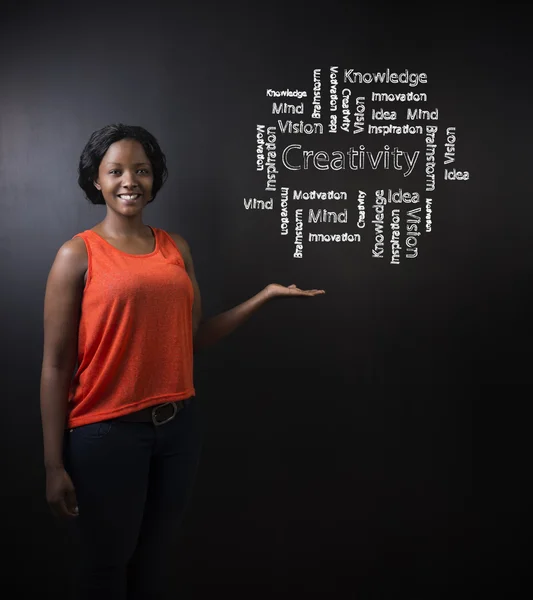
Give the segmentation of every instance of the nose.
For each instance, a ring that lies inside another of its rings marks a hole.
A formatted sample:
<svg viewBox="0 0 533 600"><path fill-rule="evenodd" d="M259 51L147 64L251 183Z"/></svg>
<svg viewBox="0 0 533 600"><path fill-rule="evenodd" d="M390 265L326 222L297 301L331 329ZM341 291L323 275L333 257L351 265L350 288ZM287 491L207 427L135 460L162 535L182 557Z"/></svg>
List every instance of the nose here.
<svg viewBox="0 0 533 600"><path fill-rule="evenodd" d="M138 185L135 173L127 171L125 171L122 178L122 182L121 182L123 187L129 189L137 189Z"/></svg>

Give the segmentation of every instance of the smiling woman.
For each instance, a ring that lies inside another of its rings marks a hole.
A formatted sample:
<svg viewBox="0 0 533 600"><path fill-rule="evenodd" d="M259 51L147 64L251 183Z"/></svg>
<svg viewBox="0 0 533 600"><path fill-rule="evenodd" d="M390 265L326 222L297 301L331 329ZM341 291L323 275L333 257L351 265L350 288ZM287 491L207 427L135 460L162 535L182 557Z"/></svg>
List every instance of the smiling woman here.
<svg viewBox="0 0 533 600"><path fill-rule="evenodd" d="M147 201L152 202L168 177L166 158L154 136L141 127L118 124L105 127L93 133L84 149L80 158L78 183L85 193L90 202L94 204L106 204L106 199L98 181L101 177L117 182L122 175L125 165L121 162L124 160L130 168L142 178L144 170L146 176L151 178L151 197ZM129 193L125 187L124 193Z"/></svg>
<svg viewBox="0 0 533 600"><path fill-rule="evenodd" d="M108 212L102 222L76 235L59 249L47 281L44 311L44 346L41 385L41 403L47 500L55 516L72 518L83 549L83 576L80 580L80 598L123 598L139 598L162 597L171 568L169 552L194 481L201 445L201 419L193 381L193 353L229 335L261 306L274 297L314 296L325 292L271 284L245 302L208 320L202 319L201 298L189 245L181 235L143 224L143 208L155 199L167 176L166 159L156 139L143 128L118 124L93 132L80 157L78 183L92 204L105 204Z"/></svg>
<svg viewBox="0 0 533 600"><path fill-rule="evenodd" d="M103 197L109 204L115 196L127 205L134 205L138 199L137 207L144 199L147 204L151 199L151 194L153 182L152 167L145 157L144 149L136 140L121 140L110 147L100 165L98 175L94 182L95 187L102 192ZM118 161L118 159L124 159L124 164Z"/></svg>

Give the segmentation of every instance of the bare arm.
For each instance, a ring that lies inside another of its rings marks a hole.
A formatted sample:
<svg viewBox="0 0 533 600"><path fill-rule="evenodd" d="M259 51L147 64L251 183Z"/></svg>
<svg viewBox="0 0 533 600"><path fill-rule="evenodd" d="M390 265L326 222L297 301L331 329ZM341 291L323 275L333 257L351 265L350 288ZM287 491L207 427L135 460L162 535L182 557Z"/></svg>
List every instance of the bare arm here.
<svg viewBox="0 0 533 600"><path fill-rule="evenodd" d="M194 352L210 346L230 334L242 324L268 300L271 298L266 287L254 296L242 303L201 323L198 331L194 340Z"/></svg>
<svg viewBox="0 0 533 600"><path fill-rule="evenodd" d="M193 339L194 339L199 328L202 318L202 309L200 289L196 279L192 257L189 245L183 237L175 233L169 233L178 247L185 263L185 268L193 286L194 295L194 299L192 311L192 319Z"/></svg>
<svg viewBox="0 0 533 600"><path fill-rule="evenodd" d="M183 237L175 233L170 233L179 249L184 260L185 266L194 290L194 300L192 312L194 352L211 345L229 334L241 324L267 300L268 295L264 290L252 298L234 308L206 321L202 319L201 297L198 283L196 279L191 251L189 245Z"/></svg>
<svg viewBox="0 0 533 600"><path fill-rule="evenodd" d="M262 290L252 297L240 304L201 323L194 341L194 347L195 351L210 346L231 333L248 319L254 313L267 302L275 298L288 297L311 297L325 293L324 290L312 289L314 290L302 290L293 284L288 287L273 283L268 285Z"/></svg>
<svg viewBox="0 0 533 600"><path fill-rule="evenodd" d="M86 267L86 252L83 240L76 238L65 243L58 251L47 280L44 304L44 342L40 392L40 401L43 435L45 469L63 469L63 440L68 399L68 389L72 378L77 356L77 341L80 310L84 284L83 277Z"/></svg>
<svg viewBox="0 0 533 600"><path fill-rule="evenodd" d="M255 312L269 300L279 297L309 297L326 293L322 289L302 290L293 285L287 287L277 284L270 284L250 299L216 316L204 321L202 315L200 292L197 280L196 280L191 252L187 243L180 235L173 233L171 235L176 243L184 259L186 269L192 283L194 291L193 320L194 352L214 344L231 333L242 324Z"/></svg>

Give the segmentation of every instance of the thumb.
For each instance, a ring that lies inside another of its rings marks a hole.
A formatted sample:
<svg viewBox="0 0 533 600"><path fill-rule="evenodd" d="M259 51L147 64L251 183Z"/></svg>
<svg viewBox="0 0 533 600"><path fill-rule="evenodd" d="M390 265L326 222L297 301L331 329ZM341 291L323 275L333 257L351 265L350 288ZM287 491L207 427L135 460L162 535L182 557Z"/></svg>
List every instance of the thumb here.
<svg viewBox="0 0 533 600"><path fill-rule="evenodd" d="M70 512L76 513L80 512L78 510L76 495L74 491L75 490L68 490L65 496L65 501L67 508Z"/></svg>

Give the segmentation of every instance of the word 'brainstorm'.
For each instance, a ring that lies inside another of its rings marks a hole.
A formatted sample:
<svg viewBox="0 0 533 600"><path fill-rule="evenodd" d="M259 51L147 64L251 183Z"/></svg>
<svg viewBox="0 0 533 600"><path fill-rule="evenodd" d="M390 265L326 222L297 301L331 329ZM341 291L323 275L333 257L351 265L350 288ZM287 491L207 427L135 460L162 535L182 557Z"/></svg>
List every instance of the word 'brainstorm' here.
<svg viewBox="0 0 533 600"><path fill-rule="evenodd" d="M309 90L267 89L266 96L271 102L272 123L256 124L256 150L255 167L263 181L263 198L244 198L244 209L280 211L279 234L289 240L292 258L304 258L304 243L359 244L367 249L369 258L385 260L392 265L399 265L404 259L418 258L422 239L433 230L433 204L438 181L461 182L470 180L469 171L455 167L457 136L456 126L439 127L440 109L429 104L428 93L417 90L429 81L425 73L383 71L371 73L331 66L327 69L313 69ZM340 177L338 189L312 189L306 181L312 173L314 182L322 171L354 174ZM282 184L284 172L300 172L302 183L292 188ZM385 184L380 189L366 183L365 175L379 170ZM388 85L387 91L369 91L368 86ZM332 135L335 149L324 148ZM404 147L397 136L408 136Z"/></svg>

